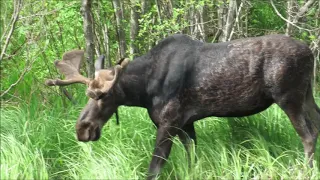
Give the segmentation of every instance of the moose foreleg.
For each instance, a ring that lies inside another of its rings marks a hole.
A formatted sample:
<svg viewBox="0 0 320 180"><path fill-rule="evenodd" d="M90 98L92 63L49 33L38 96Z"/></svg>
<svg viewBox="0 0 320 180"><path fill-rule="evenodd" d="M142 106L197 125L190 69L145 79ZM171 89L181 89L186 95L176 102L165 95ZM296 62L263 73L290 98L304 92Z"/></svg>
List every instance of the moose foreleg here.
<svg viewBox="0 0 320 180"><path fill-rule="evenodd" d="M177 99L173 99L166 104L162 106L159 105L154 109L149 112L153 121L156 125L158 129L157 130L157 134L155 147L152 159L149 167L148 178L146 179L154 179L159 173L170 153L172 145L172 140L177 134L179 130L181 130L182 125L181 122L181 117L182 115L179 102Z"/></svg>
<svg viewBox="0 0 320 180"><path fill-rule="evenodd" d="M170 153L172 145L172 140L170 139L176 135L176 129L173 127L165 126L163 127L159 127L157 131L156 143L151 162L149 168L148 178L146 179L155 179L155 178L159 173L161 168L164 164Z"/></svg>

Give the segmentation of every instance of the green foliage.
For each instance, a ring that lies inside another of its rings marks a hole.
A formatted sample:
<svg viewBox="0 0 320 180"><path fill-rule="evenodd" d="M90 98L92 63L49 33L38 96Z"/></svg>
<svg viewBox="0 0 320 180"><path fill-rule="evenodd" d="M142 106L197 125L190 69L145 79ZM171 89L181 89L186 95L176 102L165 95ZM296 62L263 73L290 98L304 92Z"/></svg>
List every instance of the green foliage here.
<svg viewBox="0 0 320 180"><path fill-rule="evenodd" d="M285 26L285 22L276 14L275 14L273 9L269 2L262 1L254 1L252 5L252 7L250 11L249 20L248 25L249 23L249 28L251 28L252 33L256 34L257 35L261 35L268 34L281 31L284 32ZM283 6L279 6L281 7L278 7L279 12L285 17L286 16L285 14L286 12Z"/></svg>
<svg viewBox="0 0 320 180"><path fill-rule="evenodd" d="M144 36L148 35L149 42L154 42L158 41L161 37L165 37L171 34L175 34L176 33L181 32L181 29L185 28L187 24L186 20L184 20L180 17L184 15L185 11L183 8L174 8L173 13L173 17L169 19L162 19L160 24L159 19L156 24L154 23L155 19L153 18L157 15L156 5L154 5L149 12L145 14L141 17L139 21L140 25L139 37L142 38L147 38Z"/></svg>

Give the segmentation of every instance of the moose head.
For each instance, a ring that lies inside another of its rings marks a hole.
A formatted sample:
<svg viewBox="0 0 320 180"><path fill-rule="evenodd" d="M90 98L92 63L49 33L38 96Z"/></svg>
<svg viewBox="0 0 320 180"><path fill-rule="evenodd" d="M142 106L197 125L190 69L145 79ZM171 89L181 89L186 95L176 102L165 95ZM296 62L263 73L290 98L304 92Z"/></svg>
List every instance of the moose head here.
<svg viewBox="0 0 320 180"><path fill-rule="evenodd" d="M99 57L95 64L95 77L92 79L84 77L80 73L80 68L84 55L84 50L72 50L64 54L61 61L55 61L54 63L59 72L65 76L65 80L57 79L50 79L46 81L46 85L51 86L64 86L76 83L79 83L87 85L86 95L90 98L87 104L82 111L78 120L77 119L76 127L77 137L79 141L95 141L100 138L101 130L103 126L106 122L116 110L118 106L116 102L115 97L111 96L116 83L121 75L121 72L129 62L129 59L124 59L120 61L113 67L107 69L103 69L104 60L104 56Z"/></svg>

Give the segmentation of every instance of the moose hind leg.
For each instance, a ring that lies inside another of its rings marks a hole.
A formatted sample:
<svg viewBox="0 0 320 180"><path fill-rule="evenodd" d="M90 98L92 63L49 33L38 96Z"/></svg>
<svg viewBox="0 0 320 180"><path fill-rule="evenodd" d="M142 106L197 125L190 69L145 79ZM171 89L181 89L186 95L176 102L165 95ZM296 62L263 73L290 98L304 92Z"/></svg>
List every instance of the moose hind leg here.
<svg viewBox="0 0 320 180"><path fill-rule="evenodd" d="M317 139L320 131L320 110L316 103L315 102L312 92L312 89L310 85L307 92L306 98L303 105L303 114L306 120L308 127L310 130L312 136L310 141L303 142L305 150L306 156L310 159L312 160L314 157L314 151L315 153ZM312 166L312 161L310 161L310 165Z"/></svg>
<svg viewBox="0 0 320 180"><path fill-rule="evenodd" d="M187 152L189 151L190 147L191 143L192 145L192 140L193 140L195 145L197 145L196 135L194 127L194 125L192 122L191 124L187 124L182 127L182 128L178 133L178 135L180 140L184 146Z"/></svg>
<svg viewBox="0 0 320 180"><path fill-rule="evenodd" d="M289 118L294 127L301 139L304 147L304 152L306 157L309 162L309 165L312 167L316 143L319 132L320 126L320 113L318 112L318 108L313 98L312 93L308 92L311 90L308 90L307 96L299 98L299 95L293 94L289 96L282 97L281 100L277 101L277 104L282 108Z"/></svg>
<svg viewBox="0 0 320 180"><path fill-rule="evenodd" d="M181 130L178 131L178 134L179 138L187 152L187 156L189 165L189 168L191 165L191 160L192 156L191 152L192 148L192 140L194 141L194 145L197 145L196 134L193 123L189 124L187 124L183 126Z"/></svg>

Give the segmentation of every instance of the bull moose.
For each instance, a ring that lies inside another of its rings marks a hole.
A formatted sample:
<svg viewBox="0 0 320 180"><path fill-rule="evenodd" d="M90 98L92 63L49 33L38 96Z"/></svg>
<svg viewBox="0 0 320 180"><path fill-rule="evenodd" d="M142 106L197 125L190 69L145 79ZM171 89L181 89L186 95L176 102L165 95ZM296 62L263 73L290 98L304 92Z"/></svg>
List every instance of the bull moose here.
<svg viewBox="0 0 320 180"><path fill-rule="evenodd" d="M80 75L79 70L84 54L83 50L75 50L64 53L62 61L56 61L55 65L64 76L66 80L47 80L46 84L50 86L63 86L75 83L82 83L88 86L86 94L90 99L82 111L76 125L77 140L85 142L98 140L103 126L120 105L137 106L146 108L150 117L157 128L156 143L148 174L148 179L154 179L159 173L161 168L168 157L172 146L171 138L177 135L187 150L192 139L196 143L196 133L194 127L194 122L203 118L211 116L224 117L239 117L252 115L263 111L275 102L286 113L303 143L305 155L310 161L311 167L320 126L320 109L316 104L312 92L312 79L314 60L311 50L302 42L283 35L270 35L243 39L220 43L205 43L191 39L186 35L174 35L164 39L160 42L146 54L131 61L125 59L113 67L102 70L103 58L98 59L95 64L96 71L94 80Z"/></svg>

